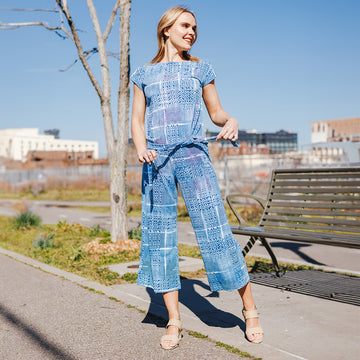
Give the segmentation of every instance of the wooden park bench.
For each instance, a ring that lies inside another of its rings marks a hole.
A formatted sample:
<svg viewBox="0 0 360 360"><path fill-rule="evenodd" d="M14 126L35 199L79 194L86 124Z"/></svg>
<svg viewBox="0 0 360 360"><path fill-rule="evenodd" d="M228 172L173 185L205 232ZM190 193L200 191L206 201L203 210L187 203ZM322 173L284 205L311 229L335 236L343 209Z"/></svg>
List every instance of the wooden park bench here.
<svg viewBox="0 0 360 360"><path fill-rule="evenodd" d="M268 252L273 262L277 276L280 276L280 269L275 255L270 245L266 239L270 238L300 242L339 246L353 248L360 248L360 167L350 167L346 168L292 169L288 170L280 169L273 170L270 186L266 200L252 195L236 194L231 194L226 197L227 202L241 225L231 227L234 234L251 236L243 251L244 256L249 252L256 240L260 240ZM244 202L239 199L244 197L256 200L264 209L259 223L255 226L249 226L236 210L236 206Z"/></svg>

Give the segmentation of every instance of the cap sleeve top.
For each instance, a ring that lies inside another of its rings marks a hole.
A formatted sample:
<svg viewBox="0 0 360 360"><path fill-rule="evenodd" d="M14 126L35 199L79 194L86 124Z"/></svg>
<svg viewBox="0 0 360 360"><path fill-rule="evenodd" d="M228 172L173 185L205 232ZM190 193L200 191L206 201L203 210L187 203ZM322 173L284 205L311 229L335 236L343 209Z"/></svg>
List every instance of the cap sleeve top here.
<svg viewBox="0 0 360 360"><path fill-rule="evenodd" d="M194 140L195 141L201 141L205 140L205 133L204 126L201 120L202 96L202 88L213 80L216 76L213 68L211 64L205 61L196 62L190 61L159 63L151 65L145 65L138 68L130 77L131 81L144 92L146 101L145 124L145 129L148 146L157 145L173 146Z"/></svg>

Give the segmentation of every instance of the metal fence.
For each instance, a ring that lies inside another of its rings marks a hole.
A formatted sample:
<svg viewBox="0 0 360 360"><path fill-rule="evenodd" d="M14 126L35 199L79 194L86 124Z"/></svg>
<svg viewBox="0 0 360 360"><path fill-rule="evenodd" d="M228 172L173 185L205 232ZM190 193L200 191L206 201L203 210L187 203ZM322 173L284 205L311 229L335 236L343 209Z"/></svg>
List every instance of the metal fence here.
<svg viewBox="0 0 360 360"><path fill-rule="evenodd" d="M359 166L360 164L352 164L341 162L328 164L327 162L315 163L311 162L306 159L282 154L282 155L263 156L259 155L227 156L222 160L213 160L213 164L218 178L221 191L225 195L236 192L266 195L271 177L272 170L276 168L322 167L331 166ZM100 183L109 182L110 178L109 165L94 165L90 166L83 166L60 168L32 169L33 170L0 170L0 182L8 184L15 188L34 183L46 183L51 180L57 179L57 184L62 185L66 185L73 181L78 181L91 178L93 183ZM128 174L133 173L135 177L136 186L140 186L140 181L142 168L140 164L138 165L128 165L127 170Z"/></svg>
<svg viewBox="0 0 360 360"><path fill-rule="evenodd" d="M305 157L300 157L283 154L279 154L270 156L256 155L229 156L220 161L213 162L214 167L218 177L221 190L224 195L232 193L241 193L254 194L266 196L271 178L272 170L280 168L288 169L295 168L309 168L349 166L359 166L359 163L337 162L328 161L314 162Z"/></svg>
<svg viewBox="0 0 360 360"><path fill-rule="evenodd" d="M110 174L109 165L94 165L90 166L82 166L59 168L32 169L30 170L6 170L0 171L0 181L15 187L28 184L37 183L45 183L56 178L59 185L65 185L71 182L80 181L83 179L87 179L91 178L93 183L102 183L110 181ZM127 166L127 173L134 172L140 175L141 173L141 166L134 166Z"/></svg>

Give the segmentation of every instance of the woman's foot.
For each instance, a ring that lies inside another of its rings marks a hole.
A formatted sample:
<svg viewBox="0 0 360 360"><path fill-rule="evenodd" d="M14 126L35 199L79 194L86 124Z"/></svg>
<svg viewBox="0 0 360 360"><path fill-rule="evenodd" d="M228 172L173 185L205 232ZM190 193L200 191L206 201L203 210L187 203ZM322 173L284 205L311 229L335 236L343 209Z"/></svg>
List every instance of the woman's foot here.
<svg viewBox="0 0 360 360"><path fill-rule="evenodd" d="M166 333L165 335L161 337L160 344L163 349L169 350L173 349L177 347L181 339L181 335L182 325L181 320L175 319L170 319L166 327Z"/></svg>
<svg viewBox="0 0 360 360"><path fill-rule="evenodd" d="M257 311L255 306L255 308L248 310L243 309L243 315L245 320L246 328L246 338L251 342L255 344L261 343L263 340L263 331L260 324L258 315Z"/></svg>

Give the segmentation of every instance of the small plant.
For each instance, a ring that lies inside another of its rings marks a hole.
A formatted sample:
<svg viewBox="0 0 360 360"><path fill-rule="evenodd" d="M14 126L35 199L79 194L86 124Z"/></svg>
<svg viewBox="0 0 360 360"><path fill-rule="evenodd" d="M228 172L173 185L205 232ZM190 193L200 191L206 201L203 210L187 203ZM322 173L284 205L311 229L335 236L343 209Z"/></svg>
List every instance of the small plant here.
<svg viewBox="0 0 360 360"><path fill-rule="evenodd" d="M136 228L132 229L129 233L129 238L132 239L139 240L140 242L141 238L141 228Z"/></svg>
<svg viewBox="0 0 360 360"><path fill-rule="evenodd" d="M73 257L73 261L78 261L82 260L85 256L81 249L77 249L77 250L74 255Z"/></svg>
<svg viewBox="0 0 360 360"><path fill-rule="evenodd" d="M199 338L205 339L208 338L208 335L205 335L195 331L188 331L188 333L189 335L194 337Z"/></svg>
<svg viewBox="0 0 360 360"><path fill-rule="evenodd" d="M99 234L102 230L99 224L98 224L94 226L90 229L89 234L89 236L94 236L94 237L99 235Z"/></svg>
<svg viewBox="0 0 360 360"><path fill-rule="evenodd" d="M24 211L26 212L22 212L13 218L13 226L17 229L25 228L30 227L37 227L39 226L41 222L41 218L37 215L35 214L30 211Z"/></svg>
<svg viewBox="0 0 360 360"><path fill-rule="evenodd" d="M53 242L54 234L52 233L48 235L40 234L38 238L35 238L33 241L33 246L40 249L51 248L54 246Z"/></svg>
<svg viewBox="0 0 360 360"><path fill-rule="evenodd" d="M216 346L222 348L226 349L228 352L236 354L242 357L250 358L256 360L262 360L258 358L256 359L247 352L241 351L241 350L237 348L221 342L216 342Z"/></svg>
<svg viewBox="0 0 360 360"><path fill-rule="evenodd" d="M121 280L122 279L129 282L136 282L138 275L137 273L128 272L121 276Z"/></svg>
<svg viewBox="0 0 360 360"><path fill-rule="evenodd" d="M109 237L105 237L107 238L102 238L99 240L99 244L105 244L111 242L111 238Z"/></svg>
<svg viewBox="0 0 360 360"><path fill-rule="evenodd" d="M178 205L178 217L181 218L188 218L189 216L188 210L187 209L185 205Z"/></svg>

